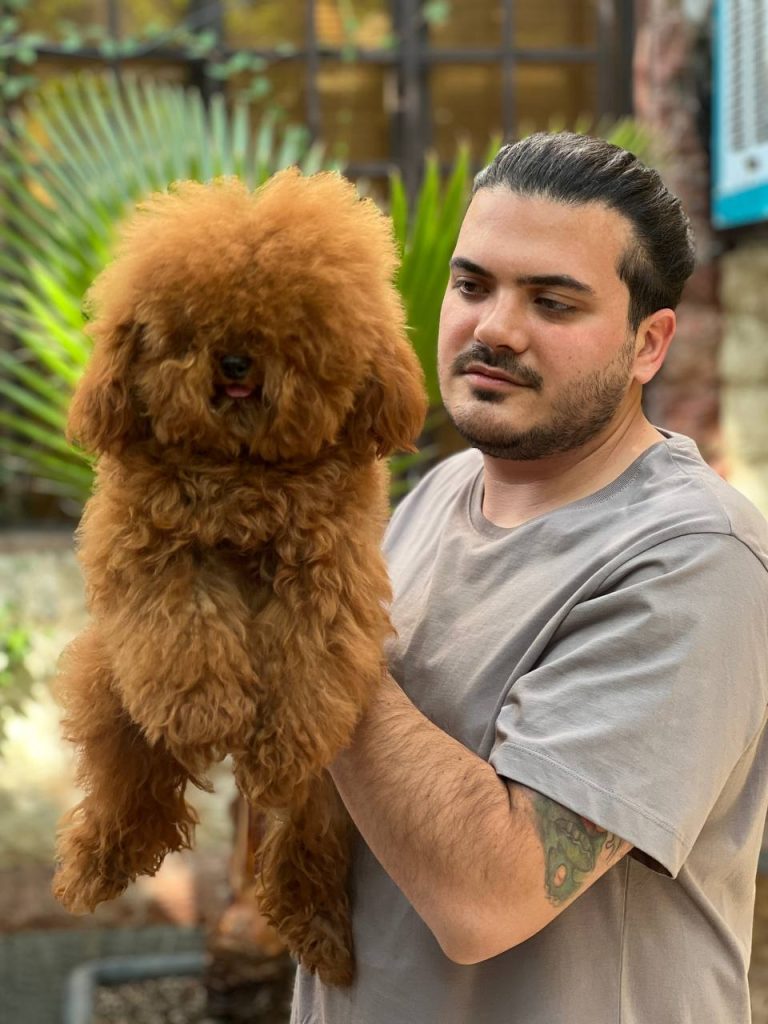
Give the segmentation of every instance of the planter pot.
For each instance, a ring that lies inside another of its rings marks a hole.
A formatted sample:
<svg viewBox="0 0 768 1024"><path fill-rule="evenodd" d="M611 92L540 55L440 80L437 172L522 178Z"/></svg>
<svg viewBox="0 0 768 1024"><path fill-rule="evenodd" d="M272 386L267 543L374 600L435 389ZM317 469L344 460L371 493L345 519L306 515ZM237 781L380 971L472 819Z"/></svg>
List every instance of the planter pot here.
<svg viewBox="0 0 768 1024"><path fill-rule="evenodd" d="M205 948L206 936L202 928L183 928L165 925L153 925L141 927L119 927L76 929L31 929L0 934L0 1022L11 1024L62 1024L62 1009L67 1002L68 985L74 973L82 966L87 967L107 959L158 961L181 954L194 954L202 961Z"/></svg>
<svg viewBox="0 0 768 1024"><path fill-rule="evenodd" d="M95 1008L95 992L98 987L176 976L201 976L206 962L206 954L199 952L105 958L81 965L71 973L66 987L62 1020L64 1024L91 1024Z"/></svg>

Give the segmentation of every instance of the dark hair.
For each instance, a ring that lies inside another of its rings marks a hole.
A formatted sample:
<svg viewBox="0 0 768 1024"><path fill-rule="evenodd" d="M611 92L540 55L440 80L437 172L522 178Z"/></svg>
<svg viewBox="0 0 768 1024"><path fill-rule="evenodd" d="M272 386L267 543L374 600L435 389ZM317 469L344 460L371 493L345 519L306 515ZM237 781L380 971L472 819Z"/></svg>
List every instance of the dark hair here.
<svg viewBox="0 0 768 1024"><path fill-rule="evenodd" d="M643 319L658 309L676 307L684 285L694 268L694 240L690 223L678 199L665 186L658 172L644 165L633 153L598 138L566 132L558 133L537 133L515 143L503 146L491 164L475 176L472 195L481 189L503 187L521 195L539 196L568 204L600 203L615 210L632 224L635 242L620 258L617 273L629 289L629 322L634 331Z"/></svg>

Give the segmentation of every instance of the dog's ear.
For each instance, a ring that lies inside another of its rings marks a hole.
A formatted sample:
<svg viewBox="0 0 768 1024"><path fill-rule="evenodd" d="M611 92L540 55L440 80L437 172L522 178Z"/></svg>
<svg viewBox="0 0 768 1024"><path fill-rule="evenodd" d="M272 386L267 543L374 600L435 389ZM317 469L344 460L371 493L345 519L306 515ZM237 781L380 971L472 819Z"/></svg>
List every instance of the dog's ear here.
<svg viewBox="0 0 768 1024"><path fill-rule="evenodd" d="M363 451L369 450L373 441L378 456L385 457L397 450L415 451L414 445L423 427L427 406L423 371L414 351L403 332L393 331L389 338L378 338L370 372L346 423L346 439L353 448Z"/></svg>
<svg viewBox="0 0 768 1024"><path fill-rule="evenodd" d="M122 449L137 433L137 412L130 386L131 366L137 355L142 331L142 326L132 322L105 328L95 323L89 331L95 338L94 350L89 363L75 390L69 409L66 434L69 441L77 444L87 452L98 453Z"/></svg>

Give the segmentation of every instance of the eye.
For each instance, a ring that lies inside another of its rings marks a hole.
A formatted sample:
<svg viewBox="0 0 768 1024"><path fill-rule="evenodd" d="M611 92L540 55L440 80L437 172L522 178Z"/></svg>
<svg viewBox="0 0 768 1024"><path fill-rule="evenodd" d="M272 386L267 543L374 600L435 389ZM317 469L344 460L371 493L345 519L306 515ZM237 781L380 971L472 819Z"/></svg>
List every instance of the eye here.
<svg viewBox="0 0 768 1024"><path fill-rule="evenodd" d="M174 327L166 330L158 338L160 354L165 358L176 359L185 358L193 349L193 334L191 330L186 330L180 325L174 325Z"/></svg>
<svg viewBox="0 0 768 1024"><path fill-rule="evenodd" d="M577 307L570 305L559 300L544 296L537 296L535 300L536 304L543 308L547 313L562 314L574 313Z"/></svg>
<svg viewBox="0 0 768 1024"><path fill-rule="evenodd" d="M474 280L465 278L456 278L453 284L453 288L463 295L468 298L482 297L486 293L486 289L478 282Z"/></svg>

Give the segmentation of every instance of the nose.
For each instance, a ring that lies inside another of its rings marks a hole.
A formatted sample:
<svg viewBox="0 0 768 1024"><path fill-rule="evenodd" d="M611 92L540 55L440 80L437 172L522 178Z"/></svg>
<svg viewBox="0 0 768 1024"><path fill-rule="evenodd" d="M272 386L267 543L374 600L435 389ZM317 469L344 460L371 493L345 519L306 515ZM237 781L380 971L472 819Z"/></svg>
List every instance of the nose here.
<svg viewBox="0 0 768 1024"><path fill-rule="evenodd" d="M234 380L240 380L245 377L252 364L251 358L240 356L225 356L220 358L220 365L225 376Z"/></svg>
<svg viewBox="0 0 768 1024"><path fill-rule="evenodd" d="M485 305L475 327L474 339L492 349L504 347L519 353L526 350L529 345L528 336L524 324L524 315L520 303L510 296L506 297L498 296L494 302Z"/></svg>

